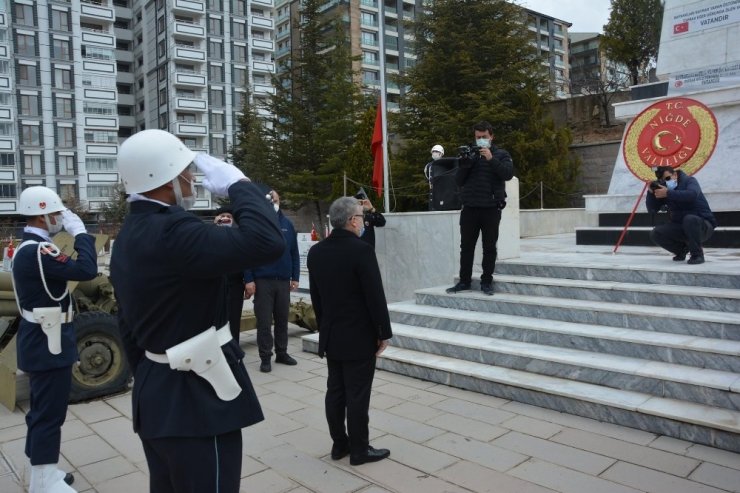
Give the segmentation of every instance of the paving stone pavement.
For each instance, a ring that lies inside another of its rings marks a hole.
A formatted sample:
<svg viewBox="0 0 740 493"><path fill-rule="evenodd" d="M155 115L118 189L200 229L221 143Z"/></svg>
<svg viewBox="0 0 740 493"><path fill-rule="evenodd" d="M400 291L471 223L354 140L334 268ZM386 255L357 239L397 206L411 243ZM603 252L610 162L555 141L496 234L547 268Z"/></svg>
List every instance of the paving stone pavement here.
<svg viewBox="0 0 740 493"><path fill-rule="evenodd" d="M241 344L247 354L246 363L266 415L266 421L244 430L241 492L258 493L381 493L385 492L608 493L705 493L740 492L740 455L687 442L389 373L378 370L374 383L370 419L372 445L391 449L391 459L356 467L350 466L347 458L333 462L329 456L331 444L323 412L323 395L327 370L323 359L301 351L300 337L307 331L294 326L290 330L290 352L300 362L295 368L274 363L272 373L260 374L255 332L242 333ZM148 491L148 471L141 443L132 430L130 392L87 403L71 405L62 434L62 467L75 473L77 491L89 493L136 493ZM11 413L0 405L0 493L20 493L29 480L29 468L24 452L26 401Z"/></svg>

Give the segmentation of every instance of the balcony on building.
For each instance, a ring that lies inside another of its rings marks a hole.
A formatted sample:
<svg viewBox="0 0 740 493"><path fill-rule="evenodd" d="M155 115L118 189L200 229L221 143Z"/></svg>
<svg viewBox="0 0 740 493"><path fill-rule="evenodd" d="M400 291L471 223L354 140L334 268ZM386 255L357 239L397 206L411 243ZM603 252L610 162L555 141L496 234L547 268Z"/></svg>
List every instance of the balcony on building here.
<svg viewBox="0 0 740 493"><path fill-rule="evenodd" d="M274 95L276 91L275 92L275 88L269 85L257 84L255 83L253 88L254 94L270 94Z"/></svg>
<svg viewBox="0 0 740 493"><path fill-rule="evenodd" d="M275 73L275 65L273 62L257 61L253 61L252 65L254 72L258 72Z"/></svg>
<svg viewBox="0 0 740 493"><path fill-rule="evenodd" d="M265 17L256 15L252 15L252 25L258 27L270 29L274 28L274 23L272 19Z"/></svg>
<svg viewBox="0 0 740 493"><path fill-rule="evenodd" d="M176 96L175 101L174 109L176 110L197 111L202 112L207 111L208 107L208 103L206 99L193 96L194 97L186 96Z"/></svg>
<svg viewBox="0 0 740 493"><path fill-rule="evenodd" d="M252 3L255 4L264 6L273 7L274 3L273 0L252 0Z"/></svg>
<svg viewBox="0 0 740 493"><path fill-rule="evenodd" d="M115 13L109 0L80 0L80 20L85 21L87 20L113 22L115 21Z"/></svg>
<svg viewBox="0 0 740 493"><path fill-rule="evenodd" d="M262 39L253 37L251 40L251 48L262 51L267 51L272 52L274 49L274 42L270 39Z"/></svg>
<svg viewBox="0 0 740 493"><path fill-rule="evenodd" d="M206 10L205 1L189 0L175 0L172 6L172 11L175 13L181 12L184 13L197 13L204 14Z"/></svg>
<svg viewBox="0 0 740 493"><path fill-rule="evenodd" d="M201 40L205 38L206 32L205 26L201 22L193 20L188 20L176 17L174 26L173 35L177 38Z"/></svg>
<svg viewBox="0 0 740 493"><path fill-rule="evenodd" d="M105 25L95 24L87 22L81 22L81 41L86 44L91 44L109 47L113 47L115 44L115 37Z"/></svg>
<svg viewBox="0 0 740 493"><path fill-rule="evenodd" d="M173 52L174 54L174 59L199 62L206 62L206 54L205 50L199 49L195 47L189 45L178 43L176 41Z"/></svg>
<svg viewBox="0 0 740 493"><path fill-rule="evenodd" d="M208 126L204 124L193 123L177 121L175 124L174 133L178 135L189 136L208 136Z"/></svg>

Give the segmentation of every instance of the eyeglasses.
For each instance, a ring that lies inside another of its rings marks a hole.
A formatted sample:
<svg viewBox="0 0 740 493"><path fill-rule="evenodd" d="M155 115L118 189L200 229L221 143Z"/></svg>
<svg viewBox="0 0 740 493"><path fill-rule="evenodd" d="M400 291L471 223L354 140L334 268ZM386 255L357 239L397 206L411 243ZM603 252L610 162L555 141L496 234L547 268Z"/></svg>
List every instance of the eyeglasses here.
<svg viewBox="0 0 740 493"><path fill-rule="evenodd" d="M357 214L350 217L356 217L364 218L364 215L361 214Z"/></svg>

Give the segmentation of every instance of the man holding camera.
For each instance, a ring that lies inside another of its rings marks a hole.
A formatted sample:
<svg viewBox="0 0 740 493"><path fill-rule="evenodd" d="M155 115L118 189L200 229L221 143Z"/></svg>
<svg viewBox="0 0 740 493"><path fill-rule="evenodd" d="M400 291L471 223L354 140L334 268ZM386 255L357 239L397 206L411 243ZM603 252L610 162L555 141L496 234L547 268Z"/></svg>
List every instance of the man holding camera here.
<svg viewBox="0 0 740 493"><path fill-rule="evenodd" d="M362 187L355 196L363 210L363 227L360 234L360 239L371 245L374 249L375 245L375 236L374 227L384 227L386 223L386 220L382 213L376 211L376 210L368 198L364 190Z"/></svg>
<svg viewBox="0 0 740 493"><path fill-rule="evenodd" d="M461 244L459 282L454 286L446 290L449 294L470 290L475 247L480 233L482 237L483 255L482 263L481 290L488 295L493 295L493 274L497 252L496 248L502 211L506 204L505 182L513 178L513 160L508 152L493 145L493 128L490 123L483 121L473 127L476 145L460 156L456 180L461 190L460 196L463 206L460 217Z"/></svg>
<svg viewBox="0 0 740 493"><path fill-rule="evenodd" d="M673 253L673 261L684 261L688 252L691 256L687 264L700 264L705 262L702 246L712 235L717 223L697 180L681 171L668 166L658 166L655 171L657 180L651 183L646 198L646 206L649 212L655 213L664 207L668 209L670 221L655 227L651 233L651 240L657 245Z"/></svg>

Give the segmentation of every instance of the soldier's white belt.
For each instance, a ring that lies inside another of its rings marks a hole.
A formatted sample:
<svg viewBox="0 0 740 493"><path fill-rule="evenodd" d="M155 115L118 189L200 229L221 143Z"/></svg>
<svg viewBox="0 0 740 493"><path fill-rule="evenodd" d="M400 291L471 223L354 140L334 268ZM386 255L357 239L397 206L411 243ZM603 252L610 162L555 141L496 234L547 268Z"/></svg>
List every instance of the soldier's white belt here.
<svg viewBox="0 0 740 493"><path fill-rule="evenodd" d="M208 382L221 400L230 401L236 398L242 390L228 364L221 348L225 344L229 342L232 338L228 323L219 329L212 327L197 335L166 350L166 354L159 354L145 351L146 357L157 363L168 364L172 370L186 371L193 371Z"/></svg>
<svg viewBox="0 0 740 493"><path fill-rule="evenodd" d="M64 323L69 323L73 321L74 315L73 308L71 302L67 312L63 313L60 306L50 307L36 307L32 311L21 309L21 317L31 323L38 323L47 337L47 343L50 353L56 355L61 353L61 325Z"/></svg>

